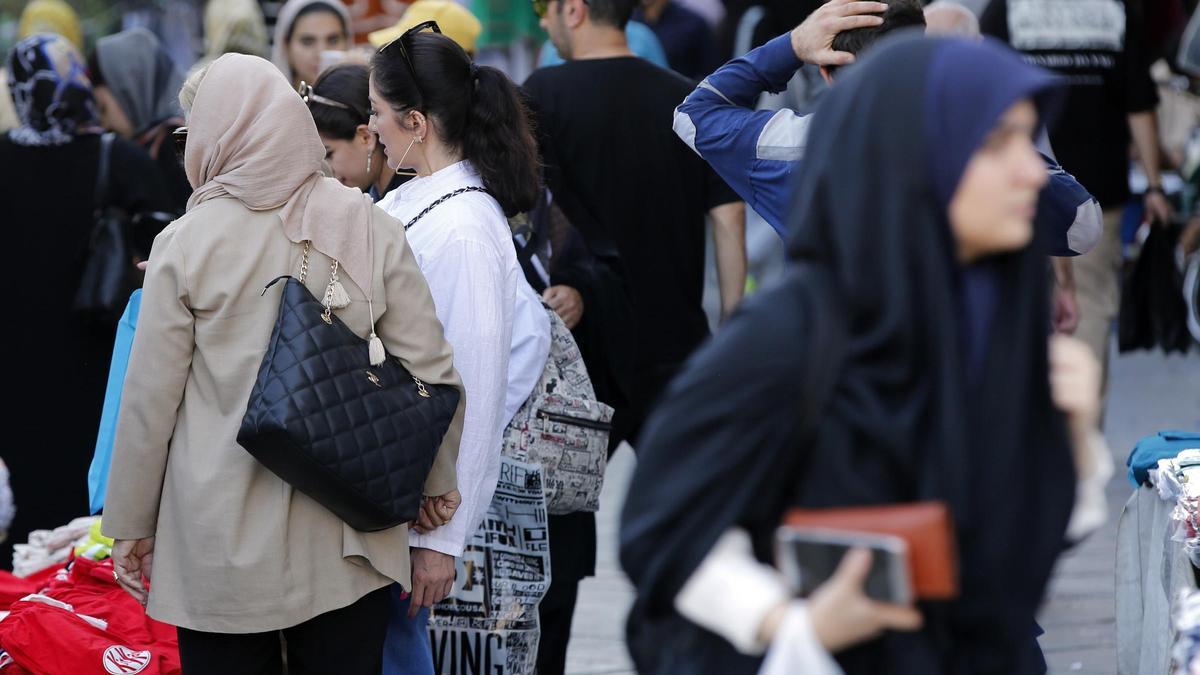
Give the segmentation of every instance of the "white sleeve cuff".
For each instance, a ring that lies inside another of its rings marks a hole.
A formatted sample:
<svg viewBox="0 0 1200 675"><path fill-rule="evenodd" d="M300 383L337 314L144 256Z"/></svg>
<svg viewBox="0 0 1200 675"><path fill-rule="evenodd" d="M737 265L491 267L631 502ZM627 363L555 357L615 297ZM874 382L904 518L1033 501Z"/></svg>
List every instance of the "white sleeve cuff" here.
<svg viewBox="0 0 1200 675"><path fill-rule="evenodd" d="M427 534L420 534L413 530L409 531L409 543L411 547L428 549L440 552L457 558L462 556L465 546L460 538L447 538L438 536L440 532L436 530Z"/></svg>
<svg viewBox="0 0 1200 675"><path fill-rule="evenodd" d="M784 578L772 567L762 564L754 557L750 537L744 530L733 528L725 532L684 586L675 600L675 608L685 618L725 639L743 654L759 655L765 652L767 645L758 639L760 627L771 611L792 599L792 590Z"/></svg>

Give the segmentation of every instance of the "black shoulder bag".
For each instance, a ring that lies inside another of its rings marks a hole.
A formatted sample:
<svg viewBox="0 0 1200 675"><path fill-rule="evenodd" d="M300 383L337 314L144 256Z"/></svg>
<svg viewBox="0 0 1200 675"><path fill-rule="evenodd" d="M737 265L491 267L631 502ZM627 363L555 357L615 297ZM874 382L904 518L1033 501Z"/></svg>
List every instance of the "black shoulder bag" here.
<svg viewBox="0 0 1200 675"><path fill-rule="evenodd" d="M119 316L136 284L134 264L129 239L131 224L127 213L109 203L111 152L115 136L111 132L101 135L99 162L95 191L95 224L90 235L85 262L74 302L75 310L83 314L102 318Z"/></svg>
<svg viewBox="0 0 1200 675"><path fill-rule="evenodd" d="M396 357L387 354L380 365L372 366L368 342L351 331L333 312L328 300L319 302L303 283L307 272L310 243L306 242L300 279L285 275L270 282L262 293L281 280L286 280L275 324L236 441L272 472L338 516L357 531L378 531L417 519L424 484L459 403L459 391L450 385L428 385L411 375ZM338 263L334 261L330 287L335 283Z"/></svg>

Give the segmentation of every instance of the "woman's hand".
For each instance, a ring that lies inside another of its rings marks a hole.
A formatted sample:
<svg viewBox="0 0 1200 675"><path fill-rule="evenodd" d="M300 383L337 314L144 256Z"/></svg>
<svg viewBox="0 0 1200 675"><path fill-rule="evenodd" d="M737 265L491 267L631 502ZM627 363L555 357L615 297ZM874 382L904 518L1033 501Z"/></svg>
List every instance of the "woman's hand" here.
<svg viewBox="0 0 1200 675"><path fill-rule="evenodd" d="M151 580L155 540L154 536L142 539L130 540L116 539L112 548L112 557L116 579L120 586L134 597L144 608L147 604L148 592L145 583Z"/></svg>
<svg viewBox="0 0 1200 675"><path fill-rule="evenodd" d="M413 528L420 534L425 534L444 525L450 521L461 504L462 498L458 490L454 490L443 495L436 497L425 497L418 515L418 520L413 524Z"/></svg>
<svg viewBox="0 0 1200 675"><path fill-rule="evenodd" d="M411 552L412 584L409 612L409 618L413 618L422 607L428 608L449 595L452 589L455 576L455 559L451 556L431 549L413 548Z"/></svg>
<svg viewBox="0 0 1200 675"><path fill-rule="evenodd" d="M845 556L834 575L814 592L809 600L811 622L818 640L827 651L833 653L872 638L887 630L913 631L922 626L922 615L914 608L875 602L864 593L864 585L871 568L872 553L864 549L853 549Z"/></svg>
<svg viewBox="0 0 1200 675"><path fill-rule="evenodd" d="M581 294L573 287L561 285L547 287L543 294L543 298L555 313L561 318L568 329L574 329L578 324L583 316L584 306Z"/></svg>

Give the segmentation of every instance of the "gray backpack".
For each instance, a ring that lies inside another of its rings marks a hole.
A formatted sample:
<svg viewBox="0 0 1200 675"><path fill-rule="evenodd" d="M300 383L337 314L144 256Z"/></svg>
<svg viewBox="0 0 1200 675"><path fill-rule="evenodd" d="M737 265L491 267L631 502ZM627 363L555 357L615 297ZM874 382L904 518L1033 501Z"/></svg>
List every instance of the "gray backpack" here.
<svg viewBox="0 0 1200 675"><path fill-rule="evenodd" d="M613 408L597 400L579 349L570 331L556 314L546 306L551 326L551 348L544 370L533 391L507 427L503 448L503 455L522 462L539 463L542 467L548 513L557 515L582 511L597 512L606 463Z"/></svg>

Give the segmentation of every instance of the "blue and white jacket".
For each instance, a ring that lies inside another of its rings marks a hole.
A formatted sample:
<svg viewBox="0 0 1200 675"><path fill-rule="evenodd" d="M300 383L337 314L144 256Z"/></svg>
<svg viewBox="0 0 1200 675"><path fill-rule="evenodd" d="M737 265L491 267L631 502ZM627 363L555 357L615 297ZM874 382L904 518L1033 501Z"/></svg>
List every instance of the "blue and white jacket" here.
<svg viewBox="0 0 1200 675"><path fill-rule="evenodd" d="M703 81L675 110L673 127L676 134L713 167L726 182L782 236L786 235L787 212L790 206L792 175L803 158L811 115L802 116L789 109L774 111L753 109L763 92L780 93L803 64L796 56L787 33L737 59L731 60ZM1100 206L1088 191L1044 152L1050 179L1040 195L1036 226L1053 232L1052 255L1071 256L1087 253L1100 238L1104 222Z"/></svg>

